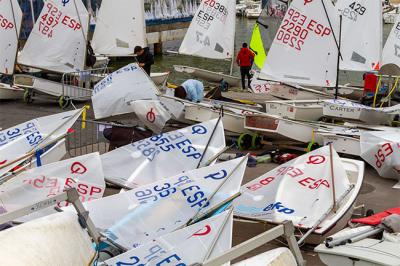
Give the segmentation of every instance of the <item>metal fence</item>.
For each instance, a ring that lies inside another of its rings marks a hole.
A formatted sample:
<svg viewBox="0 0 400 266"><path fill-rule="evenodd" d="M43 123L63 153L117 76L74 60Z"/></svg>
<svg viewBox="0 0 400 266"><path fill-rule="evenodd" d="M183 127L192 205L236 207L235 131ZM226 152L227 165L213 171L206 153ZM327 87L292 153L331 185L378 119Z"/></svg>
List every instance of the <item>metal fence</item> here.
<svg viewBox="0 0 400 266"><path fill-rule="evenodd" d="M69 105L70 101L74 100L83 101L90 99L92 95L94 85L105 77L109 74L109 70L107 66L103 67L66 73L62 74L62 98L65 102L65 106Z"/></svg>

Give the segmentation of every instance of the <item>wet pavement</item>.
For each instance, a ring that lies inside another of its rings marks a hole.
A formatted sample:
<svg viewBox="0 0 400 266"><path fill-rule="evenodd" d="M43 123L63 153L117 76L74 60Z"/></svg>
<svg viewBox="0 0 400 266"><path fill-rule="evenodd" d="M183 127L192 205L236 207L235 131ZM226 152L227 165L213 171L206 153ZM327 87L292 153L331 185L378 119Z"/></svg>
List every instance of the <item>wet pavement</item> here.
<svg viewBox="0 0 400 266"><path fill-rule="evenodd" d="M392 188L397 181L380 178L374 169L367 165L364 178L364 183L357 201L357 205L365 204L365 210L370 209L379 212L386 209L400 206L400 191ZM20 101L12 101L0 102L0 128L6 128L36 117L57 113L62 111L58 106L56 101L44 101L38 100L32 104L28 105ZM233 244L236 245L265 231L264 225L252 223L234 222ZM267 164L259 164L257 167L247 168L243 182L245 183L259 176L276 167L272 162ZM304 259L307 260L307 265L323 265L316 254L312 252L313 247L307 245L302 247ZM284 245L276 240L247 254L240 259L246 258L276 247ZM112 194L117 190L109 189L106 194ZM231 94L236 97L241 94ZM92 117L89 111L89 119ZM267 100L263 98L258 101ZM255 153L262 152L257 150Z"/></svg>

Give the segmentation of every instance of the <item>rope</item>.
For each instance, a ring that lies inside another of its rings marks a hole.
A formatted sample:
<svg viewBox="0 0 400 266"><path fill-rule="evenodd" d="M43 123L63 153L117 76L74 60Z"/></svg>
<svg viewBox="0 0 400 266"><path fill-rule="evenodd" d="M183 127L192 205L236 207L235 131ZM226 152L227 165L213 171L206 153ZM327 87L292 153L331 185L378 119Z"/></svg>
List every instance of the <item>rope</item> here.
<svg viewBox="0 0 400 266"><path fill-rule="evenodd" d="M382 77L383 76L379 75L378 83L377 84L375 93L373 103L373 107L376 107L376 102L377 94L378 94L381 83Z"/></svg>
<svg viewBox="0 0 400 266"><path fill-rule="evenodd" d="M397 87L398 82L400 77L397 77L395 83L389 93L385 98L384 101L381 102L380 108L381 108L386 100L389 100L392 94L395 90Z"/></svg>

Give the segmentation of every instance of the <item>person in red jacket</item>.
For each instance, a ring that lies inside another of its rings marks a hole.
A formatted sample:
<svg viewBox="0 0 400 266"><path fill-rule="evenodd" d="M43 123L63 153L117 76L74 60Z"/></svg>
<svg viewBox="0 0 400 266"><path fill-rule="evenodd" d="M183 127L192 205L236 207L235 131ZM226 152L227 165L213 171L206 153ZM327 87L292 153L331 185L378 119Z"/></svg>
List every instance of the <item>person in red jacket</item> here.
<svg viewBox="0 0 400 266"><path fill-rule="evenodd" d="M247 43L242 43L242 47L237 56L236 61L238 65L240 68L242 84L242 89L244 90L246 89L245 84L245 79L247 75L248 81L248 87L250 88L251 77L250 70L251 70L254 59L254 54L248 47Z"/></svg>

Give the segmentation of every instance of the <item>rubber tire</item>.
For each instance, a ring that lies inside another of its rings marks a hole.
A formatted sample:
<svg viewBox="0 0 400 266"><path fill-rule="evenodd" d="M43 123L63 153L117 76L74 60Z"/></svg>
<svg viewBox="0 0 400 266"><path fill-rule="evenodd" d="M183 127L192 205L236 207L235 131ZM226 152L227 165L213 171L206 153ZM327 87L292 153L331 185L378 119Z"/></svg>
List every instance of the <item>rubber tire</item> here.
<svg viewBox="0 0 400 266"><path fill-rule="evenodd" d="M263 146L261 142L263 138L261 138L263 137L257 134L253 134L252 138L251 147L252 150L256 150L261 148Z"/></svg>
<svg viewBox="0 0 400 266"><path fill-rule="evenodd" d="M67 96L60 96L58 100L59 105L61 109L63 109L68 108L71 104L71 99Z"/></svg>
<svg viewBox="0 0 400 266"><path fill-rule="evenodd" d="M370 209L368 209L365 214L365 217L367 217L371 216L375 214L374 210Z"/></svg>
<svg viewBox="0 0 400 266"><path fill-rule="evenodd" d="M26 89L24 92L23 97L23 101L27 104L29 104L33 102L32 93L29 89Z"/></svg>
<svg viewBox="0 0 400 266"><path fill-rule="evenodd" d="M251 148L252 142L252 135L247 133L242 133L237 140L237 145L240 150L249 150L247 149Z"/></svg>

